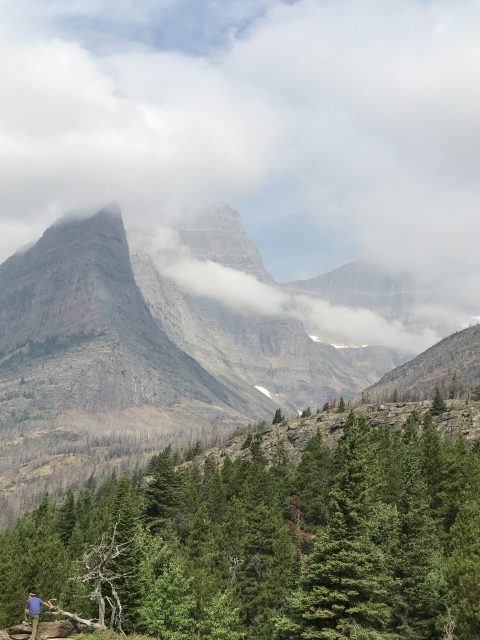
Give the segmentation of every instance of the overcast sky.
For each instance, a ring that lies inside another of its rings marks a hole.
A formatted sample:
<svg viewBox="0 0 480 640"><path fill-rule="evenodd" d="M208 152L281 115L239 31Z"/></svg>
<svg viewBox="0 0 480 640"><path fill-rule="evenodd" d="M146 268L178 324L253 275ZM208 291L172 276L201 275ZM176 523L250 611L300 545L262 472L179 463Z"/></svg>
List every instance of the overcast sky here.
<svg viewBox="0 0 480 640"><path fill-rule="evenodd" d="M120 203L127 223L153 228L210 202L227 202L237 208L275 278L282 280L311 276L363 255L444 283L451 303L475 311L480 281L480 253L477 246L480 229L480 3L475 0L299 0L295 2L271 0L0 0L0 260L34 237L66 210L98 207L111 200Z"/></svg>

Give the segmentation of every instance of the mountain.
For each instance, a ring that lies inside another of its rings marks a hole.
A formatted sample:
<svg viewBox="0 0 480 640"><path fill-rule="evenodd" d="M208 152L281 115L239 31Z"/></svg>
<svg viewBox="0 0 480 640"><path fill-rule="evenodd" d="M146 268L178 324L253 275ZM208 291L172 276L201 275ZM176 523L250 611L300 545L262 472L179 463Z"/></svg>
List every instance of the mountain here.
<svg viewBox="0 0 480 640"><path fill-rule="evenodd" d="M392 355L371 347L363 349L338 349L310 338L299 319L231 310L218 301L183 291L172 278L165 277L145 248L126 235L119 209L108 207L89 218L66 217L45 231L39 242L0 265L0 435L2 451L0 458L0 510L12 518L47 489L55 497L67 483L81 484L90 474L103 479L114 469L131 469L170 442L186 447L198 440L221 439L240 425L271 417L277 405L295 413L309 405L314 408L341 394L350 398L377 379L392 362ZM233 209L218 207L177 228L178 237L194 259L208 260L252 276L274 290L278 288Z"/></svg>
<svg viewBox="0 0 480 640"><path fill-rule="evenodd" d="M364 260L359 260L341 266L331 271L313 278L304 280L286 282L281 285L285 290L320 298L336 305L365 308L378 313L388 320L400 320L408 324L412 324L411 312L419 297L424 293L408 274L388 272L377 265Z"/></svg>
<svg viewBox="0 0 480 640"><path fill-rule="evenodd" d="M387 365L380 363L382 348L378 348L370 368L366 361L368 351L364 352L363 359L343 350L312 340L299 320L280 315L233 311L216 299L184 292L171 278L165 277L157 267L154 259L138 241L130 238L131 259L135 277L152 314L164 328L171 340L214 375L235 384L239 379L270 397L281 406L297 411L309 405L320 406L328 399L343 394L350 398L361 388L378 379L378 372L384 373L390 366L392 355L387 356ZM274 289L279 287L264 266L258 251L243 229L238 213L227 207L205 212L177 229L178 235L191 256L200 261L211 261L256 277L261 282L268 284Z"/></svg>
<svg viewBox="0 0 480 640"><path fill-rule="evenodd" d="M46 489L54 496L66 482L81 483L90 475L105 476L115 467L130 468L173 440L186 443L234 428L239 424L273 414L275 403L242 381L236 384L216 378L174 343L150 312L133 276L127 239L119 210L108 208L87 219L64 219L49 228L34 246L13 256L0 266L0 433L2 449L0 460L0 509L13 517Z"/></svg>
<svg viewBox="0 0 480 640"><path fill-rule="evenodd" d="M218 205L201 212L176 227L178 234L183 245L187 246L196 258L204 261L209 260L226 267L232 268L255 277L260 281L269 284L274 284L274 280L265 267L260 254L255 244L247 235L238 212L226 205Z"/></svg>
<svg viewBox="0 0 480 640"><path fill-rule="evenodd" d="M449 336L416 357L385 375L375 384L368 388L365 392L372 401L384 401L395 395L401 399L408 400L419 400L433 397L435 388L439 387L445 395L457 397L472 389L480 384L480 326L476 325Z"/></svg>
<svg viewBox="0 0 480 640"><path fill-rule="evenodd" d="M0 266L0 389L9 383L9 398L0 398L0 411L20 397L29 398L36 409L83 408L93 409L106 408L114 409L147 403L160 406L173 404L184 396L211 404L220 403L239 408L242 402L174 344L151 315L133 276L125 232L119 212L105 209L88 219L63 220L47 230L38 243L24 253L15 255ZM23 381L14 391L10 382L12 374Z"/></svg>

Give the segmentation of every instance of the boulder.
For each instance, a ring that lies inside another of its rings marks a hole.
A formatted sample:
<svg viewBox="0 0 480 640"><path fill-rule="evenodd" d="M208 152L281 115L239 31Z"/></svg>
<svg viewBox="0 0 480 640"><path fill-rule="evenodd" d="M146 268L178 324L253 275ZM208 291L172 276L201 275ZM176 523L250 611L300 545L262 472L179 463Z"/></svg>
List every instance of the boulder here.
<svg viewBox="0 0 480 640"><path fill-rule="evenodd" d="M37 635L38 640L47 640L55 638L67 638L75 632L75 628L72 622L68 620L56 620L58 621L46 622L39 623L38 637Z"/></svg>
<svg viewBox="0 0 480 640"><path fill-rule="evenodd" d="M73 634L77 629L71 621L67 620L56 620L49 622L40 622L37 636L38 640L48 640L58 638L66 638ZM31 632L31 626L27 624L19 624L0 631L0 640L27 640Z"/></svg>
<svg viewBox="0 0 480 640"><path fill-rule="evenodd" d="M4 630L11 638L14 635L30 635L31 630L31 626L29 624L25 624L21 624L13 625Z"/></svg>

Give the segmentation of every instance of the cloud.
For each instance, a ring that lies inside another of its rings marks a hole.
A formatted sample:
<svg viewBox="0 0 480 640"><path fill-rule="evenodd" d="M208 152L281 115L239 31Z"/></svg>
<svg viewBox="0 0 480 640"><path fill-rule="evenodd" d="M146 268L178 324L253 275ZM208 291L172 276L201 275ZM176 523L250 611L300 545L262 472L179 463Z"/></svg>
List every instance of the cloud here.
<svg viewBox="0 0 480 640"><path fill-rule="evenodd" d="M0 188L2 193L0 258L5 258L15 244L24 244L67 209L93 209L113 200L121 204L127 222L153 229L211 201L248 202L248 229L271 225L273 238L277 216L286 215L317 230L319 249L323 246L369 257L388 267L409 269L430 287L438 289L448 315L478 315L479 234L480 90L480 6L472 0L315 1L223 2L218 21L211 21L214 3L206 3L202 14L197 3L181 1L118 3L94 1L65 3L0 0ZM190 48L189 10L203 29L197 32L199 48ZM283 238L278 254L289 252L289 238Z"/></svg>
<svg viewBox="0 0 480 640"><path fill-rule="evenodd" d="M160 269L162 273L173 280L184 290L195 295L207 297L220 302L227 307L237 312L246 314L255 313L268 316L273 316L286 313L287 296L277 289L258 281L255 277L211 261L202 261L184 258Z"/></svg>
<svg viewBox="0 0 480 640"><path fill-rule="evenodd" d="M335 305L317 298L283 292L275 286L258 281L255 277L235 269L208 260L202 261L193 257L188 247L180 243L179 237L174 230L165 228L155 238L147 238L141 234L136 237L136 246L142 246L153 258L161 274L174 281L184 291L195 296L206 297L215 301L236 313L293 318L301 321L309 334L318 335L323 342L335 344L360 345L364 344L389 346L410 353L422 351L437 341L438 337L433 329L426 328L416 331L409 330L398 321L388 321L379 314L367 309ZM425 317L423 324L427 324L429 318Z"/></svg>

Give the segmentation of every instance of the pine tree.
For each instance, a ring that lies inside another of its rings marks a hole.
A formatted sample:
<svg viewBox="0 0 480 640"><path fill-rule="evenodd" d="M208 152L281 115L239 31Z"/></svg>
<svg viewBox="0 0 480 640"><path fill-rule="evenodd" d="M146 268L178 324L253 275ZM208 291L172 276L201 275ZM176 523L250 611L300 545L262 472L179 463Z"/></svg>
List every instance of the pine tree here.
<svg viewBox="0 0 480 640"><path fill-rule="evenodd" d="M145 514L148 525L152 532L157 532L166 526L167 523L172 523L175 516L178 513L181 500L182 477L176 472L174 457L171 452L170 446L158 455L152 466L152 470L153 476L145 492Z"/></svg>
<svg viewBox="0 0 480 640"><path fill-rule="evenodd" d="M346 411L346 405L343 396L341 396L339 402L337 413L342 413Z"/></svg>
<svg viewBox="0 0 480 640"><path fill-rule="evenodd" d="M206 608L200 622L199 636L205 640L240 640L243 634L240 633L239 629L238 608L235 606L233 594L229 591L215 594Z"/></svg>
<svg viewBox="0 0 480 640"><path fill-rule="evenodd" d="M22 551L22 559L17 578L19 582L24 584L27 589L35 589L38 594L45 599L50 598L61 598L66 590L71 569L71 563L67 552L58 534L58 515L54 506L47 494L42 497L39 507L21 521L15 529L14 536L16 550L35 550L31 552Z"/></svg>
<svg viewBox="0 0 480 640"><path fill-rule="evenodd" d="M391 584L384 555L371 539L373 525L376 484L371 475L375 473L374 452L369 438L367 425L364 419L351 413L348 419L343 437L335 454L336 474L330 496L330 517L327 527L319 532L314 543L314 549L303 577L301 591L294 598L293 609L294 613L288 625L280 625L281 637L316 638L320 640L339 640L345 636L384 639L389 638L390 609L388 599Z"/></svg>
<svg viewBox="0 0 480 640"><path fill-rule="evenodd" d="M280 408L277 408L274 416L272 422L272 424L278 424L282 423L285 419L285 418Z"/></svg>
<svg viewBox="0 0 480 640"><path fill-rule="evenodd" d="M117 558L112 567L122 577L118 580L117 589L122 605L122 626L125 631L133 631L136 627L137 613L141 603L142 592L141 581L139 574L139 568L143 555L143 546L144 538L140 520L140 512L139 503L129 479L121 477L116 484L112 504L112 514L114 525L116 543L121 546L122 554Z"/></svg>
<svg viewBox="0 0 480 640"><path fill-rule="evenodd" d="M451 531L450 553L447 563L447 577L451 601L452 613L456 623L455 636L459 640L469 640L480 637L480 610L479 606L480 598L480 502L477 497L465 502Z"/></svg>
<svg viewBox="0 0 480 640"><path fill-rule="evenodd" d="M327 498L332 479L333 465L333 456L331 450L324 444L322 434L318 430L316 435L308 442L294 475L293 484L294 491L300 500L300 507L304 524L309 528L326 523L327 515Z"/></svg>
<svg viewBox="0 0 480 640"><path fill-rule="evenodd" d="M58 529L60 538L65 546L67 547L74 530L76 521L75 497L71 487L67 492L66 497L59 511L58 518Z"/></svg>
<svg viewBox="0 0 480 640"><path fill-rule="evenodd" d="M407 433L402 457L403 479L399 508L399 546L397 556L397 568L396 575L400 588L399 600L395 608L396 625L402 637L414 640L430 639L435 637L435 624L441 609L444 584L440 569L441 563L440 549L435 533L434 523L429 510L428 491L421 474L419 440L414 432Z"/></svg>
<svg viewBox="0 0 480 640"><path fill-rule="evenodd" d="M437 386L435 392L430 411L432 415L439 415L447 411L447 407L440 390Z"/></svg>

